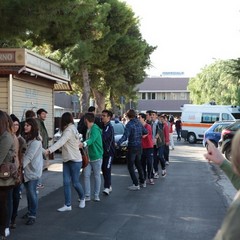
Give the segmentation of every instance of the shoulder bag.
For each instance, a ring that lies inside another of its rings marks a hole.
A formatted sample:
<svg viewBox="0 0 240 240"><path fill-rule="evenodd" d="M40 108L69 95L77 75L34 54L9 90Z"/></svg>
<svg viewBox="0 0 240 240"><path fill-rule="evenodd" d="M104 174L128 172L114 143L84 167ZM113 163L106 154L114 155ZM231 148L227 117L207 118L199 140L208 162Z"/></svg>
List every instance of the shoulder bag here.
<svg viewBox="0 0 240 240"><path fill-rule="evenodd" d="M89 158L87 148L80 148L80 150L82 157L82 168L88 167L87 166L89 163Z"/></svg>

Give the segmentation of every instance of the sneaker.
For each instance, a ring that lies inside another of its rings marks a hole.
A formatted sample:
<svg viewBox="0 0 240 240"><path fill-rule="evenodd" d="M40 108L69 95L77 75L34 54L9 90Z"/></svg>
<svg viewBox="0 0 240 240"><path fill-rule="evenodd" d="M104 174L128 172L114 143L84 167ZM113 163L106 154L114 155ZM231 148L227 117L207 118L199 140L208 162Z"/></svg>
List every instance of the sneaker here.
<svg viewBox="0 0 240 240"><path fill-rule="evenodd" d="M44 187L44 185L40 183L38 184L37 185L37 189L43 189Z"/></svg>
<svg viewBox="0 0 240 240"><path fill-rule="evenodd" d="M69 206L64 205L64 206L56 210L59 212L71 211L73 209L71 208L73 207Z"/></svg>
<svg viewBox="0 0 240 240"><path fill-rule="evenodd" d="M157 173L154 173L154 179L158 179L159 177L159 173L155 172Z"/></svg>
<svg viewBox="0 0 240 240"><path fill-rule="evenodd" d="M90 196L85 196L85 203L87 201L91 201L91 200Z"/></svg>
<svg viewBox="0 0 240 240"><path fill-rule="evenodd" d="M80 199L79 208L84 208L85 206L85 199L81 200Z"/></svg>
<svg viewBox="0 0 240 240"><path fill-rule="evenodd" d="M162 170L162 177L166 177L166 170Z"/></svg>
<svg viewBox="0 0 240 240"><path fill-rule="evenodd" d="M33 225L35 222L35 218L29 218L25 224L28 225Z"/></svg>
<svg viewBox="0 0 240 240"><path fill-rule="evenodd" d="M100 202L100 199L98 195L97 194L94 198L94 201L99 202Z"/></svg>
<svg viewBox="0 0 240 240"><path fill-rule="evenodd" d="M146 181L143 182L145 183L140 183L140 187L145 188L146 188Z"/></svg>
<svg viewBox="0 0 240 240"><path fill-rule="evenodd" d="M17 226L16 223L11 223L10 225L10 229L16 229Z"/></svg>
<svg viewBox="0 0 240 240"><path fill-rule="evenodd" d="M154 180L153 179L149 179L149 183L150 185L154 185Z"/></svg>
<svg viewBox="0 0 240 240"><path fill-rule="evenodd" d="M28 213L25 214L20 218L24 219L28 219L29 217Z"/></svg>
<svg viewBox="0 0 240 240"><path fill-rule="evenodd" d="M109 192L110 194L112 191L112 187L110 185Z"/></svg>
<svg viewBox="0 0 240 240"><path fill-rule="evenodd" d="M10 232L9 228L5 228L5 237L8 237L10 234Z"/></svg>
<svg viewBox="0 0 240 240"><path fill-rule="evenodd" d="M166 161L165 164L168 165L169 165L169 161Z"/></svg>
<svg viewBox="0 0 240 240"><path fill-rule="evenodd" d="M133 191L140 190L140 186L139 185L135 186L137 185L131 185L133 186L129 186L128 189L129 190Z"/></svg>
<svg viewBox="0 0 240 240"><path fill-rule="evenodd" d="M109 188L105 188L103 191L103 192L105 195L109 195L110 191Z"/></svg>

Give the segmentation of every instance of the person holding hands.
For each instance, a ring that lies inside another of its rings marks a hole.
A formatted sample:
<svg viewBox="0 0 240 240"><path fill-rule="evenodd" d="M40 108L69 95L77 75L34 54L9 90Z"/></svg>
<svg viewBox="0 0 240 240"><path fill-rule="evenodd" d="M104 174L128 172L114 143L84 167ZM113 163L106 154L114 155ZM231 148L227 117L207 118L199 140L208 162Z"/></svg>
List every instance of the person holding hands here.
<svg viewBox="0 0 240 240"><path fill-rule="evenodd" d="M232 144L232 151L231 155L232 155L231 163L225 162L227 161L220 152L211 141L207 140L208 146L207 153L204 154L205 158L210 162L213 162L221 167L227 174L230 178L233 184L235 184L235 182L239 182L240 174L240 150L239 146L240 142L240 131L238 131L234 137ZM240 191L238 191L233 202L229 208L227 212L221 227L214 239L214 240L231 239L240 239L240 230L239 226L240 222Z"/></svg>

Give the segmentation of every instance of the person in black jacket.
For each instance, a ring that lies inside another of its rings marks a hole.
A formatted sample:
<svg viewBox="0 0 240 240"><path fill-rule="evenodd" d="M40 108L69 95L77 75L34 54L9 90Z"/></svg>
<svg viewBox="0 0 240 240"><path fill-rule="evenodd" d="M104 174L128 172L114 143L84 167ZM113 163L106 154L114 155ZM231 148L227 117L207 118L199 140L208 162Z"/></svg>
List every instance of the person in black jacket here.
<svg viewBox="0 0 240 240"><path fill-rule="evenodd" d="M112 124L111 126L111 121L110 121L113 115L112 111L107 110L103 110L102 113L102 117L101 117L103 125L102 137L103 145L103 151L104 149L103 157L102 170L104 181L104 188L103 193L107 195L112 191L111 182L111 166L114 155L115 150L115 146L114 131Z"/></svg>
<svg viewBox="0 0 240 240"><path fill-rule="evenodd" d="M87 127L84 120L84 116L83 116L78 123L78 124L77 128L79 133L82 134L83 141L87 140L86 139ZM95 116L95 122L102 130L102 124L100 118ZM88 108L88 112L94 113L95 115L95 111L97 109L93 106L91 106Z"/></svg>

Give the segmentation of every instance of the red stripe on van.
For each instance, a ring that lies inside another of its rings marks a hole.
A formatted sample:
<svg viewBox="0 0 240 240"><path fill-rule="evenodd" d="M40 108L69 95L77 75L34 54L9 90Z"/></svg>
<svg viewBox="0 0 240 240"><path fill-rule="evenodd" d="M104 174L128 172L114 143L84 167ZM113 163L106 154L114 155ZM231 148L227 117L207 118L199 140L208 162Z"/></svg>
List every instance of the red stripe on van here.
<svg viewBox="0 0 240 240"><path fill-rule="evenodd" d="M188 123L184 122L183 121L182 126L187 127L201 127L208 128L212 126L212 124L202 123Z"/></svg>

